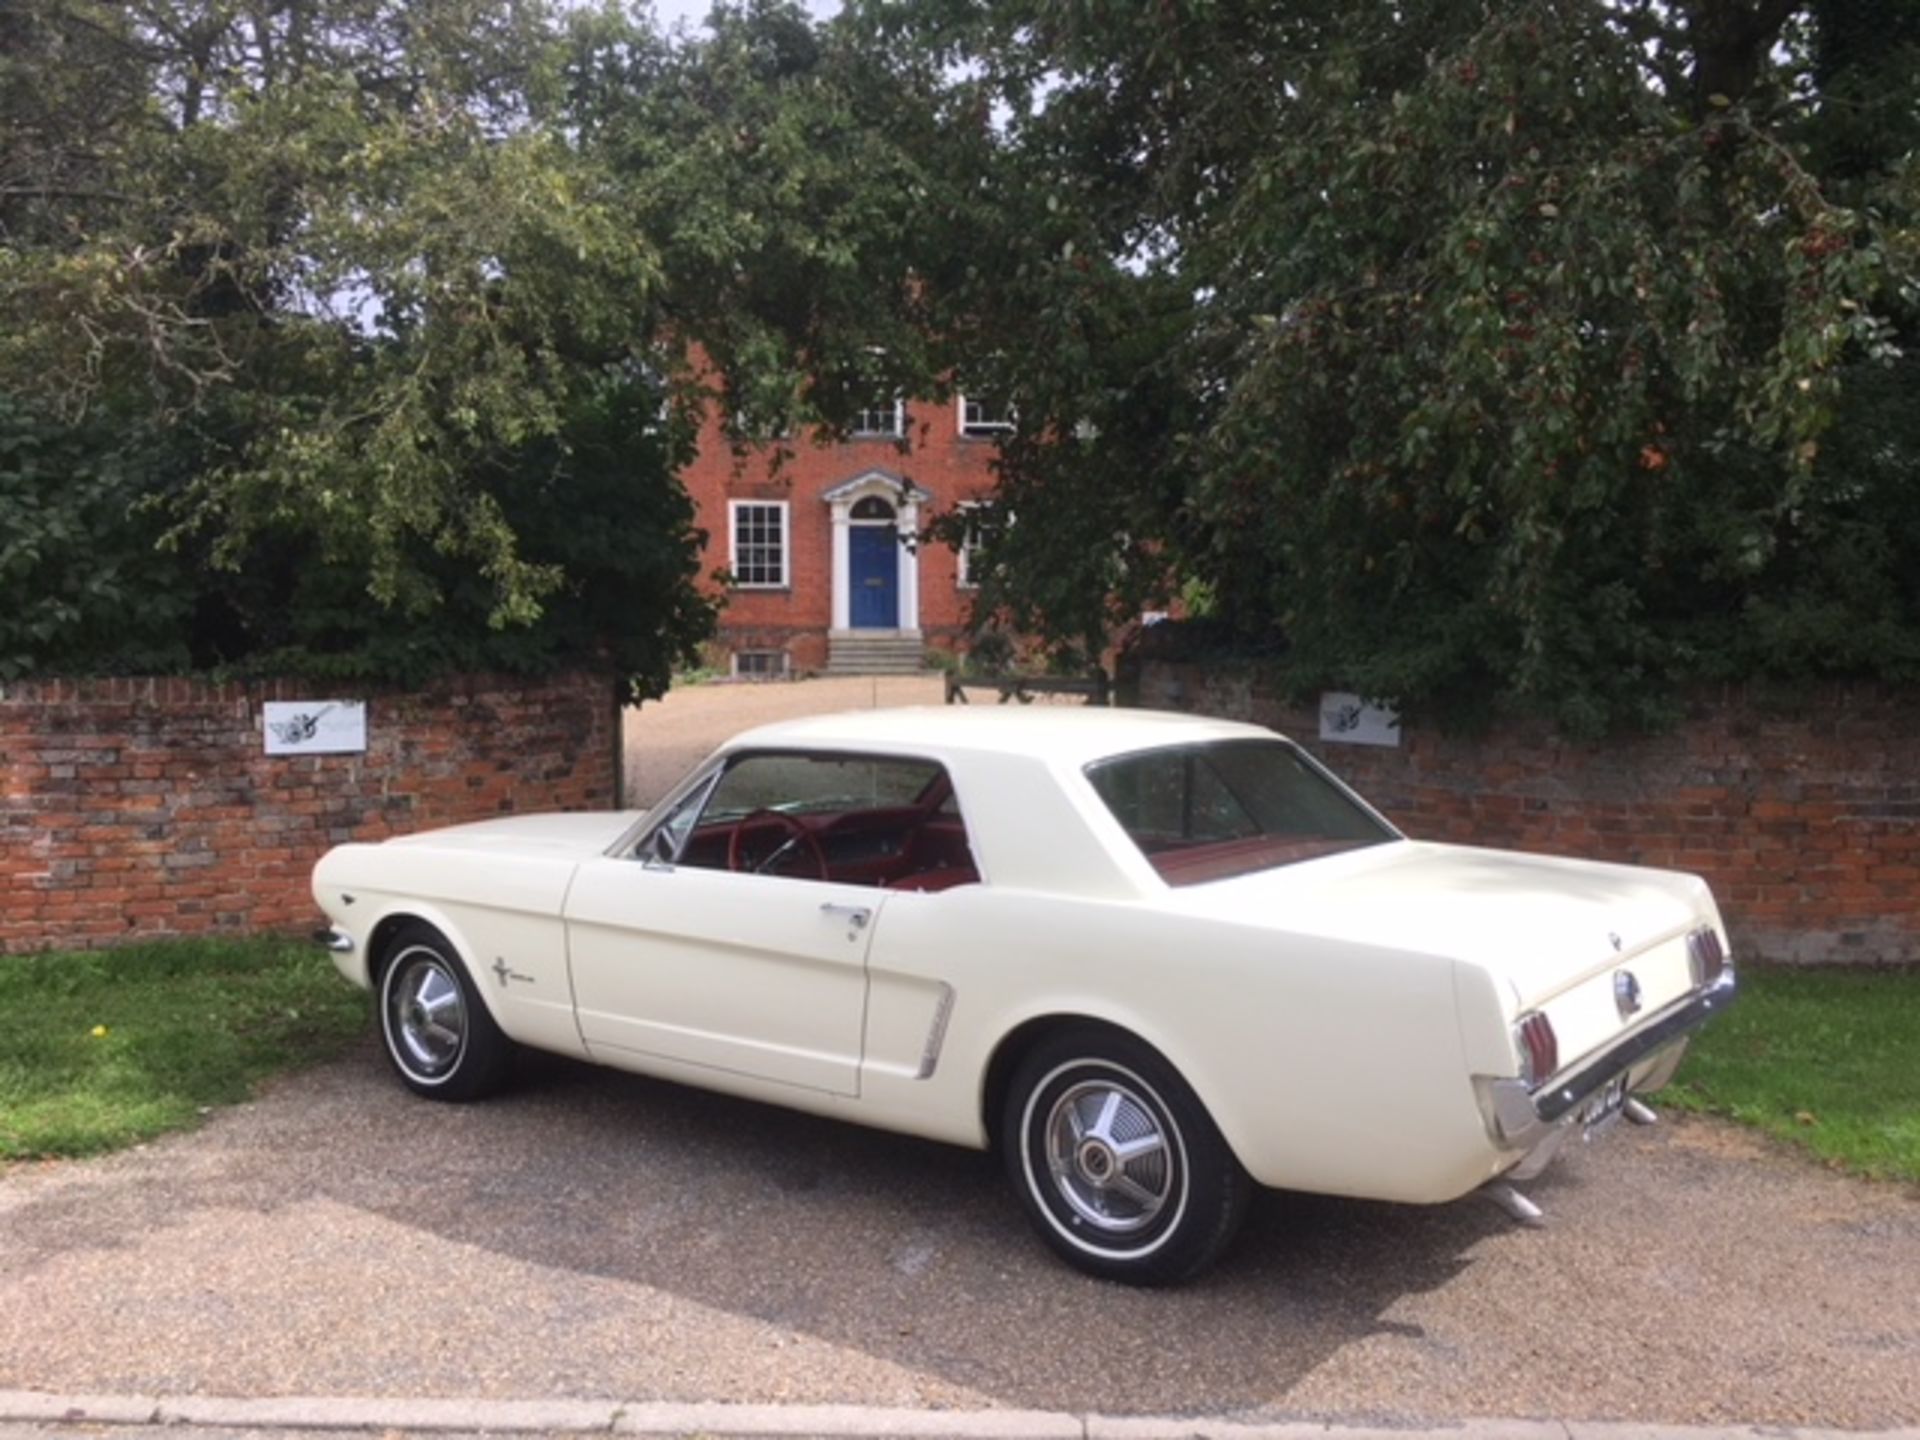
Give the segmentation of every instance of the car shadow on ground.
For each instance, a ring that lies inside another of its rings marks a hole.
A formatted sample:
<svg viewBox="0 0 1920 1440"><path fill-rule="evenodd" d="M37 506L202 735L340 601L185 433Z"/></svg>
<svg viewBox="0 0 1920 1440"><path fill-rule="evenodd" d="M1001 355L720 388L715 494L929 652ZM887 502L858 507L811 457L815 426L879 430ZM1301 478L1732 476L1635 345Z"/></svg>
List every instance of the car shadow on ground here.
<svg viewBox="0 0 1920 1440"><path fill-rule="evenodd" d="M1465 1267L1474 1244L1511 1224L1491 1206L1474 1203L1429 1209L1259 1192L1235 1248L1210 1274L1178 1290L1149 1292L1086 1278L1060 1264L1031 1232L993 1157L542 1056L525 1056L514 1091L458 1116L490 1130L485 1171L424 1213L411 1193L395 1202L380 1183L338 1182L336 1197L496 1254L653 1288L861 1351L1016 1406L1125 1412L1252 1407L1268 1402L1338 1349L1374 1333L1419 1334L1389 1313L1406 1296L1445 1285ZM405 1151L446 1125L445 1107L404 1103L394 1109L386 1139Z"/></svg>

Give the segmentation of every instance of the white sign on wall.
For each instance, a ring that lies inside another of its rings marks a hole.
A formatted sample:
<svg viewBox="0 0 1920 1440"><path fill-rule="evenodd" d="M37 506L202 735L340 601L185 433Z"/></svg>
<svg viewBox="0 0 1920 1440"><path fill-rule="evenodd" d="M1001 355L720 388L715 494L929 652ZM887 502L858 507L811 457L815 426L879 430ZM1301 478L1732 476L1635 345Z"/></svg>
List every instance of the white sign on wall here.
<svg viewBox="0 0 1920 1440"><path fill-rule="evenodd" d="M1366 702L1358 695L1345 692L1325 692L1320 700L1320 739L1331 742L1396 747L1400 745L1399 719L1396 712L1388 708Z"/></svg>
<svg viewBox="0 0 1920 1440"><path fill-rule="evenodd" d="M270 755L343 753L364 753L367 748L366 705L363 700L317 700L309 701L268 701L264 703L265 752Z"/></svg>

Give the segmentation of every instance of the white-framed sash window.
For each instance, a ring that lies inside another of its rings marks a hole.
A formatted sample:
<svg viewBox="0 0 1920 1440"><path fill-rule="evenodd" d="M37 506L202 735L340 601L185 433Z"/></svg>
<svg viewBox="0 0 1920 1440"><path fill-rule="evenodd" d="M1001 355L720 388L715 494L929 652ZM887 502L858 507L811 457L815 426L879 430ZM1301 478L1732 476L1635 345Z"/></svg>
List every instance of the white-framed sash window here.
<svg viewBox="0 0 1920 1440"><path fill-rule="evenodd" d="M789 502L733 500L729 502L730 568L736 587L746 589L785 589L789 584Z"/></svg>

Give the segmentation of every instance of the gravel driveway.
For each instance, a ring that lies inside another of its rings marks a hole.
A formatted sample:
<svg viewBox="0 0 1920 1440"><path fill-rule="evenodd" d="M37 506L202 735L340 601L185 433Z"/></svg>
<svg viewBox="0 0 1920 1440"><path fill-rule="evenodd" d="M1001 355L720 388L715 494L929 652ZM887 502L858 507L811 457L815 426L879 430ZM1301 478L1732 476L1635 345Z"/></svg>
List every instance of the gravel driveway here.
<svg viewBox="0 0 1920 1440"><path fill-rule="evenodd" d="M630 809L651 806L698 761L723 741L745 729L782 719L846 710L944 703L944 677L934 673L914 676L825 677L789 682L740 683L718 682L677 687L660 700L626 710L624 722L624 801Z"/></svg>
<svg viewBox="0 0 1920 1440"><path fill-rule="evenodd" d="M985 1157L549 1059L529 1059L514 1091L482 1106L447 1107L404 1095L370 1043L348 1060L280 1083L257 1103L219 1114L203 1130L100 1161L16 1167L0 1175L0 1388L165 1393L650 1398L1306 1415L1395 1422L1479 1415L1872 1426L1920 1419L1920 1205L1909 1191L1845 1180L1707 1121L1617 1131L1529 1188L1551 1215L1551 1229L1523 1231L1479 1201L1435 1209L1263 1196L1228 1261L1198 1285L1172 1292L1135 1292L1078 1277L1044 1253Z"/></svg>

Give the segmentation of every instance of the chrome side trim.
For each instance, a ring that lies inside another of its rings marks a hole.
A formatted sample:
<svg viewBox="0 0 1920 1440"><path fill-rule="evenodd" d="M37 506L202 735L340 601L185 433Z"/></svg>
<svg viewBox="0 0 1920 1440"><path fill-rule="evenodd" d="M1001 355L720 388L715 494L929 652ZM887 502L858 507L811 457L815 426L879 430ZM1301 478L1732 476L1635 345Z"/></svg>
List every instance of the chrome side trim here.
<svg viewBox="0 0 1920 1440"><path fill-rule="evenodd" d="M1725 1010L1735 998L1737 984L1734 970L1729 966L1716 981L1664 1010L1604 1052L1586 1061L1579 1070L1532 1095L1532 1109L1541 1122L1550 1123L1569 1113L1621 1071L1698 1029L1713 1015Z"/></svg>
<svg viewBox="0 0 1920 1440"><path fill-rule="evenodd" d="M312 932L311 939L336 954L349 953L355 949L355 942L350 934L335 927L323 927Z"/></svg>
<svg viewBox="0 0 1920 1440"><path fill-rule="evenodd" d="M934 1073L943 1047L955 996L954 988L942 982L934 1014L915 1078L921 1080L930 1079Z"/></svg>

